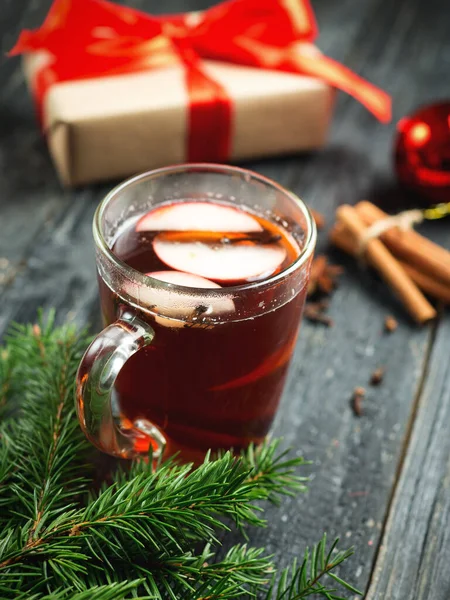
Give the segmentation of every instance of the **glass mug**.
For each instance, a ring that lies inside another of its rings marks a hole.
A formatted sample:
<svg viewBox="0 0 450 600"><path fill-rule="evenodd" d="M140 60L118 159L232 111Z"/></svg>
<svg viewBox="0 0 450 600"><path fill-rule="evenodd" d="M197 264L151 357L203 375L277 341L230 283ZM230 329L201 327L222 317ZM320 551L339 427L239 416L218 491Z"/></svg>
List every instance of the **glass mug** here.
<svg viewBox="0 0 450 600"><path fill-rule="evenodd" d="M295 343L305 299L316 235L314 222L307 208L299 198L267 178L240 168L203 164L192 164L164 168L134 177L112 190L100 204L95 214L93 226L102 312L106 327L94 340L83 357L77 374L76 403L81 426L88 439L102 451L118 457L132 458L153 449L153 457L180 452L183 459L200 460L208 449L231 448L238 450L251 442L260 443L268 433L277 410ZM210 289L179 286L146 276L121 260L111 249L125 224L163 203L185 199L234 203L284 228L299 246L298 256L284 270L266 279L234 286ZM205 318L199 323L185 321L200 306Z"/></svg>

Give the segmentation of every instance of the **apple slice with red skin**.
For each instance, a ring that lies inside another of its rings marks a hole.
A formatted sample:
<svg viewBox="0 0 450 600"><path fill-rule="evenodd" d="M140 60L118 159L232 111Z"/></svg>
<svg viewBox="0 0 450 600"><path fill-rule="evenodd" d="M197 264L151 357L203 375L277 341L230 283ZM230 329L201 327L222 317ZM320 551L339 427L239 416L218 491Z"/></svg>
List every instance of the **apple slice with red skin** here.
<svg viewBox="0 0 450 600"><path fill-rule="evenodd" d="M149 273L145 275L163 282L194 289L185 293L157 286L139 286L139 293L140 306L151 311L155 316L155 320L162 325L173 328L188 326L205 326L205 318L213 324L216 317L228 313L234 313L235 308L232 296L220 294L207 296L196 290L220 290L221 286L204 278L192 274L175 271L158 271ZM134 295L132 289L129 293Z"/></svg>
<svg viewBox="0 0 450 600"><path fill-rule="evenodd" d="M209 289L220 288L221 286L216 283L202 277L185 272L175 271L158 271L156 272L152 272L146 273L146 275L164 282L187 287Z"/></svg>
<svg viewBox="0 0 450 600"><path fill-rule="evenodd" d="M136 232L157 231L186 231L237 232L245 233L263 231L262 227L256 218L243 210L229 206L207 202L180 202L162 206L150 211L140 218L136 225Z"/></svg>
<svg viewBox="0 0 450 600"><path fill-rule="evenodd" d="M155 237L153 244L154 252L163 263L176 270L195 275L219 282L233 282L237 284L269 277L277 271L286 257L286 250L283 246L276 244L259 244L255 243L233 244L208 244L193 241L187 242L166 240L163 234Z"/></svg>

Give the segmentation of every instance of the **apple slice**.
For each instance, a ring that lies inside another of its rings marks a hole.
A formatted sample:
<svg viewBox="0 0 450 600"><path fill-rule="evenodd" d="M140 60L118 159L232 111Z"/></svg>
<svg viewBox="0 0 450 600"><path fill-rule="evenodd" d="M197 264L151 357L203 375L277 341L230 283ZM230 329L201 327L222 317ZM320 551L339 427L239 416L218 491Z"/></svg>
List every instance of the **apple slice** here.
<svg viewBox="0 0 450 600"><path fill-rule="evenodd" d="M209 288L221 288L221 286L214 282L202 277L188 273L177 271L158 271L146 273L146 275L164 282L187 287L208 289Z"/></svg>
<svg viewBox="0 0 450 600"><path fill-rule="evenodd" d="M183 327L187 325L195 327L203 327L214 324L216 317L228 313L233 313L235 308L232 296L220 294L206 296L194 291L187 290L185 291L165 288L154 285L149 281L149 286L138 288L138 296L139 306L154 313L156 321L161 325L173 328ZM221 289L220 285L201 277L188 273L172 271L158 271L145 274L156 280L189 288L206 289ZM133 297L135 290L130 288L129 292Z"/></svg>
<svg viewBox="0 0 450 600"><path fill-rule="evenodd" d="M210 388L211 391L225 391L253 383L273 373L281 367L285 366L290 359L291 358L296 341L296 335L288 344L277 350L270 356L264 360L263 360L261 364L247 374L225 383Z"/></svg>
<svg viewBox="0 0 450 600"><path fill-rule="evenodd" d="M222 232L259 232L264 230L257 220L249 214L236 208L208 202L180 202L153 209L138 220L136 227L136 232L153 231L199 231Z"/></svg>
<svg viewBox="0 0 450 600"><path fill-rule="evenodd" d="M179 242L166 240L163 236L156 236L153 242L153 249L160 260L167 265L176 270L223 282L245 282L272 275L280 266L286 258L286 251L283 247L276 244L259 245L255 244L233 244L215 245L198 242Z"/></svg>

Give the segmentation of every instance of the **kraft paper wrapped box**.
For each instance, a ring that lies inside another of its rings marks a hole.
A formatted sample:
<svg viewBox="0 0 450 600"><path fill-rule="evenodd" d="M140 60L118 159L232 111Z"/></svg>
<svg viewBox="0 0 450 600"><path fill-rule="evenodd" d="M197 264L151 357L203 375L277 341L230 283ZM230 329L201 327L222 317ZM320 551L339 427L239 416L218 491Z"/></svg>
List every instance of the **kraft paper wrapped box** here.
<svg viewBox="0 0 450 600"><path fill-rule="evenodd" d="M187 110L189 100L184 82L183 69L175 66L146 72L59 83L50 88L43 105L43 124L51 154L61 179L66 185L76 185L126 176L150 169L186 161L188 115ZM232 101L233 113L231 140L231 161L320 148L325 143L332 113L334 91L327 84L315 78L209 61L203 66L210 76L223 85ZM25 61L27 79L32 82L39 60L39 55L29 55Z"/></svg>
<svg viewBox="0 0 450 600"><path fill-rule="evenodd" d="M200 13L156 17L104 0L54 0L43 26L33 31L23 30L11 54L24 54L26 76L36 100L42 127L59 174L64 184L77 185L119 177L170 164L191 161L232 161L319 148L325 143L332 113L334 89L339 88L351 94L383 121L390 119L390 99L385 93L318 51L313 42L318 33L309 0L229 0Z"/></svg>

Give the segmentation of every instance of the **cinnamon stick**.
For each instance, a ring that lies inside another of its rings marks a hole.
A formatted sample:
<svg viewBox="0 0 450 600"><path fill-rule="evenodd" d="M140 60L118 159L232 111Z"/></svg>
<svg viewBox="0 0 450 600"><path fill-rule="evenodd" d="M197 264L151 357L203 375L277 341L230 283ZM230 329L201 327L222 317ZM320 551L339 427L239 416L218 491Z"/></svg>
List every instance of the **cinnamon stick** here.
<svg viewBox="0 0 450 600"><path fill-rule="evenodd" d="M436 317L436 311L423 295L417 286L399 263L379 239L370 239L367 244L365 254L376 269L389 285L398 295L411 315L417 322L422 324ZM341 205L337 211L337 217L344 224L359 245L367 229L354 207L347 205Z"/></svg>
<svg viewBox="0 0 450 600"><path fill-rule="evenodd" d="M332 228L329 233L329 238L332 244L347 254L352 256L357 257L357 246L355 242L354 237L350 234L346 228L343 223L336 222Z"/></svg>
<svg viewBox="0 0 450 600"><path fill-rule="evenodd" d="M402 259L413 267L425 273L431 277L438 279L450 286L450 252L437 244L434 243L413 230L403 231L394 227L381 234L380 238L393 253L398 257ZM389 216L376 206L368 201L361 201L355 207L361 219L369 226L380 220L387 218Z"/></svg>
<svg viewBox="0 0 450 600"><path fill-rule="evenodd" d="M446 284L436 280L406 263L402 263L405 270L418 287L431 296L447 304L450 304L450 286Z"/></svg>
<svg viewBox="0 0 450 600"><path fill-rule="evenodd" d="M447 304L450 304L450 288L445 284L441 283L424 273L409 265L403 261L398 261L418 287L428 295ZM346 253L357 258L358 253L356 244L342 223L337 223L330 232L330 240L334 245Z"/></svg>

